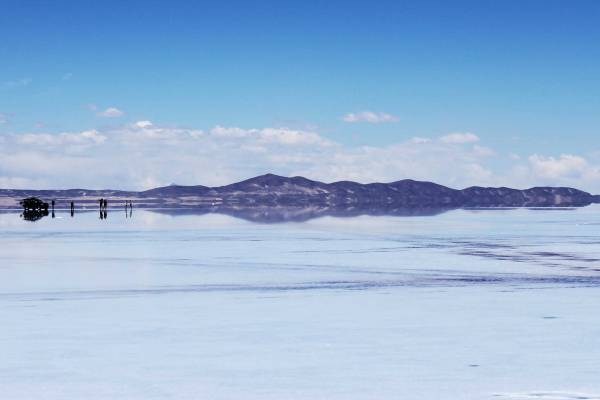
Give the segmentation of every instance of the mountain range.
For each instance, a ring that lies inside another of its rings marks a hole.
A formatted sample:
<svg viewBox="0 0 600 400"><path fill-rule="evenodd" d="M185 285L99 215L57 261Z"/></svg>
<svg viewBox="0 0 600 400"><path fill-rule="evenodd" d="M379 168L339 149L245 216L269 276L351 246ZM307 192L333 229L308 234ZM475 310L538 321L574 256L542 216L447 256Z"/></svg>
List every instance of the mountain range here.
<svg viewBox="0 0 600 400"><path fill-rule="evenodd" d="M72 200L79 209L96 207L99 198L109 199L109 206L118 206L129 200L138 207L153 208L215 208L229 209L255 207L313 207L337 209L401 210L414 209L444 209L474 207L578 207L600 202L600 197L577 189L566 187L535 187L523 190L504 187L481 187L475 186L460 190L428 182L407 179L389 183L374 183L364 184L348 181L325 183L301 177L285 177L272 174L266 174L228 185L218 187L173 185L141 191L99 190L76 189L55 190L0 189L0 208L19 208L19 200L33 195L46 201L55 200L58 207L67 206Z"/></svg>

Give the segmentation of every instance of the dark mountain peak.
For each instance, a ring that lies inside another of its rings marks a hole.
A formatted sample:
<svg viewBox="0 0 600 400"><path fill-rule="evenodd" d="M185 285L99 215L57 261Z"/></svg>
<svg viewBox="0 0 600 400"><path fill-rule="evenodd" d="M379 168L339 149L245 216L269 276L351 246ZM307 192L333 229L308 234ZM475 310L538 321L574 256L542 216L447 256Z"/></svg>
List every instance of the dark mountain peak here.
<svg viewBox="0 0 600 400"><path fill-rule="evenodd" d="M250 178L245 181L255 181L259 182L266 181L264 182L273 181L282 181L290 179L291 178L287 177L270 173L265 174Z"/></svg>
<svg viewBox="0 0 600 400"><path fill-rule="evenodd" d="M396 188L424 188L444 190L455 190L439 184L427 181L421 181L409 179L402 179L404 180L395 181L388 184L390 186Z"/></svg>
<svg viewBox="0 0 600 400"><path fill-rule="evenodd" d="M185 186L181 185L171 184L172 185L152 189L140 192L141 196L154 196L165 197L170 196L174 197L189 196L198 196L206 194L211 188L204 186L200 185L190 186Z"/></svg>
<svg viewBox="0 0 600 400"><path fill-rule="evenodd" d="M290 178L277 175L269 173L261 175L238 182L227 186L240 185L246 186L247 185L270 186L275 186L280 185L290 180Z"/></svg>
<svg viewBox="0 0 600 400"><path fill-rule="evenodd" d="M403 185L415 183L430 183L430 182L414 180L412 179L404 179L396 181L395 181L388 183L391 185Z"/></svg>
<svg viewBox="0 0 600 400"><path fill-rule="evenodd" d="M341 189L353 189L361 187L363 187L366 185L352 181L337 181L335 182L331 183L327 186L334 188Z"/></svg>
<svg viewBox="0 0 600 400"><path fill-rule="evenodd" d="M269 173L232 184L215 188L214 189L218 191L222 190L233 191L252 191L261 190L261 191L274 189L284 187L290 189L325 187L325 184L299 176L291 177L285 177Z"/></svg>
<svg viewBox="0 0 600 400"><path fill-rule="evenodd" d="M325 185L323 182L311 180L307 178L300 176L295 176L291 178L289 178L291 182L292 183L297 185L316 186L321 186Z"/></svg>

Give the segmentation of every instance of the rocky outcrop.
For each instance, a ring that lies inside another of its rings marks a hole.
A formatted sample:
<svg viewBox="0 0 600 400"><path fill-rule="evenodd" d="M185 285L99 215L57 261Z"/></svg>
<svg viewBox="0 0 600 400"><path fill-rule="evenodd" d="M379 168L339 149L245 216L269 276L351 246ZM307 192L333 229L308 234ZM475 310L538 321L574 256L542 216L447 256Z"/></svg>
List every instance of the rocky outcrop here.
<svg viewBox="0 0 600 400"><path fill-rule="evenodd" d="M463 206L470 207L541 207L584 206L593 203L594 198L591 194L576 189L563 187L538 187L522 190L501 187L497 188L470 187L461 191L464 197Z"/></svg>

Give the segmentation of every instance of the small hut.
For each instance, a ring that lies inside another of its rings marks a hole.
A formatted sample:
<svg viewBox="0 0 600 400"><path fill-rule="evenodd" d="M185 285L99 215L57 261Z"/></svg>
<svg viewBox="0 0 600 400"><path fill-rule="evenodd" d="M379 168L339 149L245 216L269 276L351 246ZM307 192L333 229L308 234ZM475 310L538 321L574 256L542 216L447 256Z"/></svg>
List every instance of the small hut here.
<svg viewBox="0 0 600 400"><path fill-rule="evenodd" d="M28 197L30 198L23 199L20 203L20 204L23 208L26 211L44 211L48 212L49 204L35 197Z"/></svg>

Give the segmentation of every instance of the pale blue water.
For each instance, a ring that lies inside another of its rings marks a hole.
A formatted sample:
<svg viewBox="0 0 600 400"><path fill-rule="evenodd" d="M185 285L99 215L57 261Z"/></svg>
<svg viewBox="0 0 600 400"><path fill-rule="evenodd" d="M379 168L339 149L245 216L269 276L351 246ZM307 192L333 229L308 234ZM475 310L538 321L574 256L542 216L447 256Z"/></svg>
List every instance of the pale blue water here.
<svg viewBox="0 0 600 400"><path fill-rule="evenodd" d="M133 219L113 210L105 221L93 213L80 213L71 219L66 213L31 223L12 213L0 214L0 399L379 399L600 399L600 206L570 210L459 210L429 217L390 217L320 218L301 223L257 224L222 215L174 216L134 209Z"/></svg>

